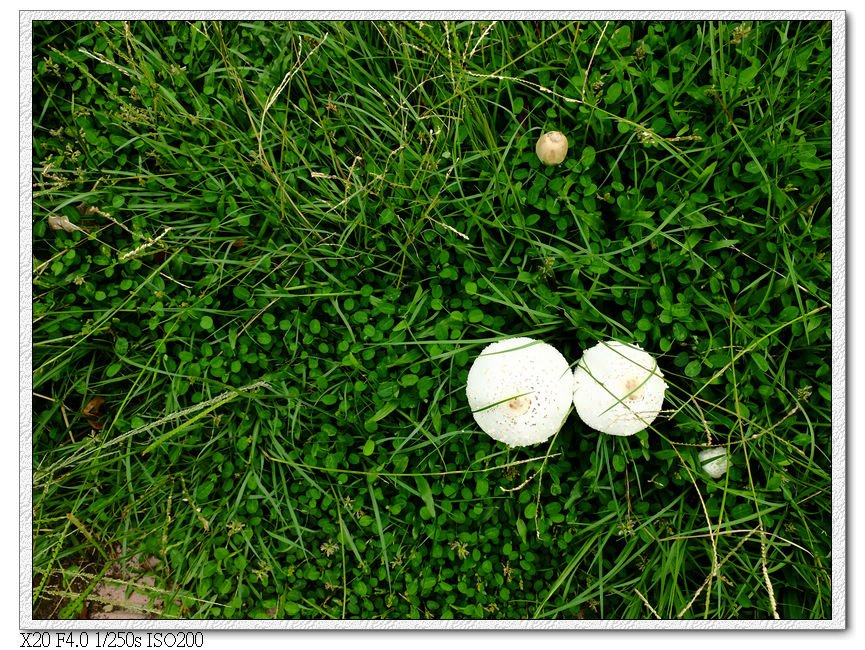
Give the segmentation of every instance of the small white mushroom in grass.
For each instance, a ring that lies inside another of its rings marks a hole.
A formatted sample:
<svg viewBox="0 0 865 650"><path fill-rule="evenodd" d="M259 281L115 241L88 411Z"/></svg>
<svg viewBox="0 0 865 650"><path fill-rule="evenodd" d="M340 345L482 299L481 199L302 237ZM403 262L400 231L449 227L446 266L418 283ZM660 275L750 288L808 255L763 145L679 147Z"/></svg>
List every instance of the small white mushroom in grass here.
<svg viewBox="0 0 865 650"><path fill-rule="evenodd" d="M603 433L621 436L631 435L647 428L657 417L662 407L666 386L662 373L653 357L638 346L613 341L599 343L584 352L574 372L574 387L573 402L579 417L589 426Z"/></svg>
<svg viewBox="0 0 865 650"><path fill-rule="evenodd" d="M715 447L702 450L698 453L698 458L703 470L711 477L717 479L722 477L728 469L729 465L729 459L725 448L721 447Z"/></svg>
<svg viewBox="0 0 865 650"><path fill-rule="evenodd" d="M565 135L558 131L543 133L536 143L536 153L540 161L546 165L557 165L563 162L566 156L568 149L568 141Z"/></svg>
<svg viewBox="0 0 865 650"><path fill-rule="evenodd" d="M467 379L466 394L474 419L482 430L496 440L513 447L542 443L558 432L570 411L572 396L573 375L565 358L553 346L524 336L493 343L484 348L471 367Z"/></svg>

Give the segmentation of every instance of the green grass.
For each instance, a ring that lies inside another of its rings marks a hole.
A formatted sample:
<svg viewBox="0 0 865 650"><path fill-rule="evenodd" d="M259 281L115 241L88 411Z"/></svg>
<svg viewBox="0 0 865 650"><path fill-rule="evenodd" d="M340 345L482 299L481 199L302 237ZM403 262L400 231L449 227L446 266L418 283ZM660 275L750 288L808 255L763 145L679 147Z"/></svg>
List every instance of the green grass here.
<svg viewBox="0 0 865 650"><path fill-rule="evenodd" d="M370 23L114 22L33 24L33 526L34 612L39 616L74 616L114 559L156 558L155 608L164 618L823 619L831 617L830 23L826 22L625 22ZM463 389L472 358L488 343L515 334L546 340L575 364L584 349L609 338L638 343L657 358L669 386L663 415L650 429L625 439L598 434L572 414L550 444L511 450L476 429ZM540 168L533 145L544 129L566 132L571 150L561 167ZM700 471L696 453L709 444L728 446L733 467L718 481ZM83 230L52 230L48 219L60 215Z"/></svg>

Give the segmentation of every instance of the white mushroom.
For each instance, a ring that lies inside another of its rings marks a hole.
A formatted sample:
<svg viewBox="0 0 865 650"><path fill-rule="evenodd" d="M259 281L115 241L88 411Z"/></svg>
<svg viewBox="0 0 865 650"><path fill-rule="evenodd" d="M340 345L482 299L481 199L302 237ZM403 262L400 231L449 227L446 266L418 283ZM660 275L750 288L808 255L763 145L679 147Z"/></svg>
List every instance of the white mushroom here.
<svg viewBox="0 0 865 650"><path fill-rule="evenodd" d="M551 345L525 337L519 337L493 343L484 348L470 369L467 380L466 393L473 416L480 428L494 439L513 447L537 444L545 441L558 432L569 413L572 399L573 375L565 358Z"/></svg>
<svg viewBox="0 0 865 650"><path fill-rule="evenodd" d="M722 477L727 471L729 464L729 460L725 448L722 447L706 448L698 453L698 458L703 470L711 477L717 479Z"/></svg>
<svg viewBox="0 0 865 650"><path fill-rule="evenodd" d="M543 133L536 143L536 153L540 161L546 165L557 165L563 162L566 156L568 148L568 141L565 135L558 131Z"/></svg>
<svg viewBox="0 0 865 650"><path fill-rule="evenodd" d="M604 433L621 436L632 435L648 427L661 411L666 387L662 374L652 356L637 346L614 341L600 343L585 351L574 372L574 387L573 402L579 416L590 427Z"/></svg>

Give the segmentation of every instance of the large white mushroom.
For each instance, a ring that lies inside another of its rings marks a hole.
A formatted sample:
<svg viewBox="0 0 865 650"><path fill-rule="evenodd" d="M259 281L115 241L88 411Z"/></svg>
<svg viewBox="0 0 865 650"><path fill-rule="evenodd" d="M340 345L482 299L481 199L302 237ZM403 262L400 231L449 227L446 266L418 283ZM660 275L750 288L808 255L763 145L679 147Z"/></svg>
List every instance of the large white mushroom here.
<svg viewBox="0 0 865 650"><path fill-rule="evenodd" d="M573 375L565 358L553 346L524 336L493 343L484 348L469 370L466 388L467 399L475 420L482 430L493 438L513 447L537 444L548 440L560 429L570 410L572 399Z"/></svg>
<svg viewBox="0 0 865 650"><path fill-rule="evenodd" d="M660 412L663 402L666 384L654 358L638 346L614 341L600 343L585 351L574 372L574 384L573 403L580 418L592 428L611 435L628 436L647 428Z"/></svg>

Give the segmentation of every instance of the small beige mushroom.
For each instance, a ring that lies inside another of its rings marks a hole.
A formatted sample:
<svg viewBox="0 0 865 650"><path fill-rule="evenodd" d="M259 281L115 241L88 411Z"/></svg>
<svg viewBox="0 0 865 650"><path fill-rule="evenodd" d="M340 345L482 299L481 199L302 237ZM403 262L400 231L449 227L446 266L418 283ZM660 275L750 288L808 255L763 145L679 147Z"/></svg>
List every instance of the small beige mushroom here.
<svg viewBox="0 0 865 650"><path fill-rule="evenodd" d="M542 164L549 165L557 165L563 162L566 156L568 149L568 141L565 135L561 132L557 131L543 133L538 140L536 146L536 153Z"/></svg>

